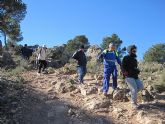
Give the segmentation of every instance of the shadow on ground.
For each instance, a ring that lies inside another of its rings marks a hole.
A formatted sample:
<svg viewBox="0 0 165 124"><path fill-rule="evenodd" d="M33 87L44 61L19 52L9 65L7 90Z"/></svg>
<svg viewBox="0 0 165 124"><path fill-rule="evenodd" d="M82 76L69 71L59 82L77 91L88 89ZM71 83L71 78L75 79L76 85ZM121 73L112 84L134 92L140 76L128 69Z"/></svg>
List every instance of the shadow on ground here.
<svg viewBox="0 0 165 124"><path fill-rule="evenodd" d="M12 100L6 100L7 102L6 103L2 103L4 108L6 107L7 108L15 103L16 105L14 107L19 109L15 109L15 112L12 112L13 107L7 110L2 114L8 114L7 119L9 120L3 123L5 124L9 123L14 124L14 123L27 124L111 124L115 123L112 120L108 119L103 116L94 115L93 113L86 111L80 108L75 107L75 106L61 100L56 97L52 98L49 98L49 96L38 90L32 87L27 85L29 83L22 84L22 86L18 88L18 87L14 88L16 84L12 82L13 85L7 85L7 86L6 90L10 89L12 89L12 92L8 94L5 90L5 85L3 85L4 90L3 90L4 92L1 92L2 96L5 93L7 94L6 98L9 99L12 97L8 97L13 93L16 93L12 95L18 96L20 97L15 98L11 101ZM4 81L3 82L8 83L9 81L4 79ZM0 117L6 117L1 115ZM2 81L0 82L2 85Z"/></svg>

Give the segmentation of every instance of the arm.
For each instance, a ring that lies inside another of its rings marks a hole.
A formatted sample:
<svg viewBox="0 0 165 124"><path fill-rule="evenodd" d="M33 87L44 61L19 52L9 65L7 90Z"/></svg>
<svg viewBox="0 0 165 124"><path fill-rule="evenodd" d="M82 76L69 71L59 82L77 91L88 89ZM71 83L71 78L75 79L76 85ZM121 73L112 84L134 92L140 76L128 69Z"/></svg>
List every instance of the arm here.
<svg viewBox="0 0 165 124"><path fill-rule="evenodd" d="M72 56L72 58L77 60L78 58L78 51L76 51Z"/></svg>
<svg viewBox="0 0 165 124"><path fill-rule="evenodd" d="M104 55L105 53L103 51L100 55L99 54L97 58L98 62L103 62Z"/></svg>
<svg viewBox="0 0 165 124"><path fill-rule="evenodd" d="M127 56L125 56L122 61L122 71L124 79L126 75L127 76L128 76L129 68L129 61Z"/></svg>

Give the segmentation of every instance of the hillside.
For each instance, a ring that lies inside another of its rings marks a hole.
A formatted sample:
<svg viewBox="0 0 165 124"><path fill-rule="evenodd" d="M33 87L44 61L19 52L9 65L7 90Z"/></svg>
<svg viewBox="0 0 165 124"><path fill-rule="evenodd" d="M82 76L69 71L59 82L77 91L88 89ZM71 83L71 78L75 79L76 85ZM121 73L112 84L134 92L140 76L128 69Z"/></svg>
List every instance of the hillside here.
<svg viewBox="0 0 165 124"><path fill-rule="evenodd" d="M57 69L49 67L46 74L37 75L37 70L33 69L24 70L24 71L20 69L20 66L12 70L2 68L0 74L1 75L0 82L0 106L1 111L0 118L0 123L5 124L74 124L143 124L165 124L165 104L164 75L164 64L152 63L148 63L140 62L139 65L141 69L140 77L144 83L146 88L147 89L142 92L146 99L143 99L139 93L138 101L140 105L139 109L135 110L131 108L129 100L129 96L126 95L127 87L124 82L121 75L118 79L119 88L114 95L111 95L112 89L110 89L108 97L104 97L101 92L102 82L102 66L100 63L97 69L91 65L97 65L92 57L88 64L88 72L85 78L84 85L79 84L76 80L77 76L75 68L75 63L71 61L64 66ZM94 56L92 53L91 56Z"/></svg>

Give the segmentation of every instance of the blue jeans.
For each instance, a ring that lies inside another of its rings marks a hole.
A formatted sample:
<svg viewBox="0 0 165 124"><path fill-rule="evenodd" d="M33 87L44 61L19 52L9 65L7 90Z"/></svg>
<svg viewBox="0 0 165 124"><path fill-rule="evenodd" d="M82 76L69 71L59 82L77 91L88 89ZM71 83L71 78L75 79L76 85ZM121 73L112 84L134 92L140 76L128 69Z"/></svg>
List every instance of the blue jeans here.
<svg viewBox="0 0 165 124"><path fill-rule="evenodd" d="M130 90L131 94L131 103L135 103L136 105L137 101L137 93L144 88L142 81L138 79L131 78L127 78L125 79L128 86Z"/></svg>
<svg viewBox="0 0 165 124"><path fill-rule="evenodd" d="M83 83L83 79L86 73L86 66L77 66L78 76L78 80L79 78L80 83Z"/></svg>
<svg viewBox="0 0 165 124"><path fill-rule="evenodd" d="M113 67L104 67L104 73L103 88L103 92L107 93L109 89L109 85L110 79L111 73L112 75L112 80L113 80L112 84L112 88L115 89L117 88L117 70L116 66L111 66Z"/></svg>

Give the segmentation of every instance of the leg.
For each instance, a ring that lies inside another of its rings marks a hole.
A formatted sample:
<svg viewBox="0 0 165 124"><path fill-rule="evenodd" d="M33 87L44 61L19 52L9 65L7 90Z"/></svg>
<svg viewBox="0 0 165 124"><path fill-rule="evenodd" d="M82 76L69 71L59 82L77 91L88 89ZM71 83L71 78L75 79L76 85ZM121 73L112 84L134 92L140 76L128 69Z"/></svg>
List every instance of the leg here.
<svg viewBox="0 0 165 124"><path fill-rule="evenodd" d="M82 66L78 66L77 68L78 74L78 78L81 84L82 82L83 84L83 67Z"/></svg>
<svg viewBox="0 0 165 124"><path fill-rule="evenodd" d="M42 60L39 60L39 65L38 70L39 68L38 73L41 73L42 64Z"/></svg>
<svg viewBox="0 0 165 124"><path fill-rule="evenodd" d="M116 67L115 67L112 74L113 83L112 84L112 88L115 89L117 88L117 71Z"/></svg>
<svg viewBox="0 0 165 124"><path fill-rule="evenodd" d="M83 71L82 80L83 82L83 79L86 74L86 66L81 67L84 69L82 69Z"/></svg>
<svg viewBox="0 0 165 124"><path fill-rule="evenodd" d="M103 87L103 92L106 93L108 92L109 88L110 74L110 69L108 69L104 67L104 74Z"/></svg>
<svg viewBox="0 0 165 124"><path fill-rule="evenodd" d="M43 60L43 70L41 71L45 71L46 66L47 68L47 64L46 60Z"/></svg>
<svg viewBox="0 0 165 124"><path fill-rule="evenodd" d="M131 103L136 104L137 104L137 86L136 82L134 78L126 78L126 83L127 83L131 93Z"/></svg>
<svg viewBox="0 0 165 124"><path fill-rule="evenodd" d="M137 86L137 90L138 92L144 88L144 86L141 80L139 79L134 80L136 81Z"/></svg>

